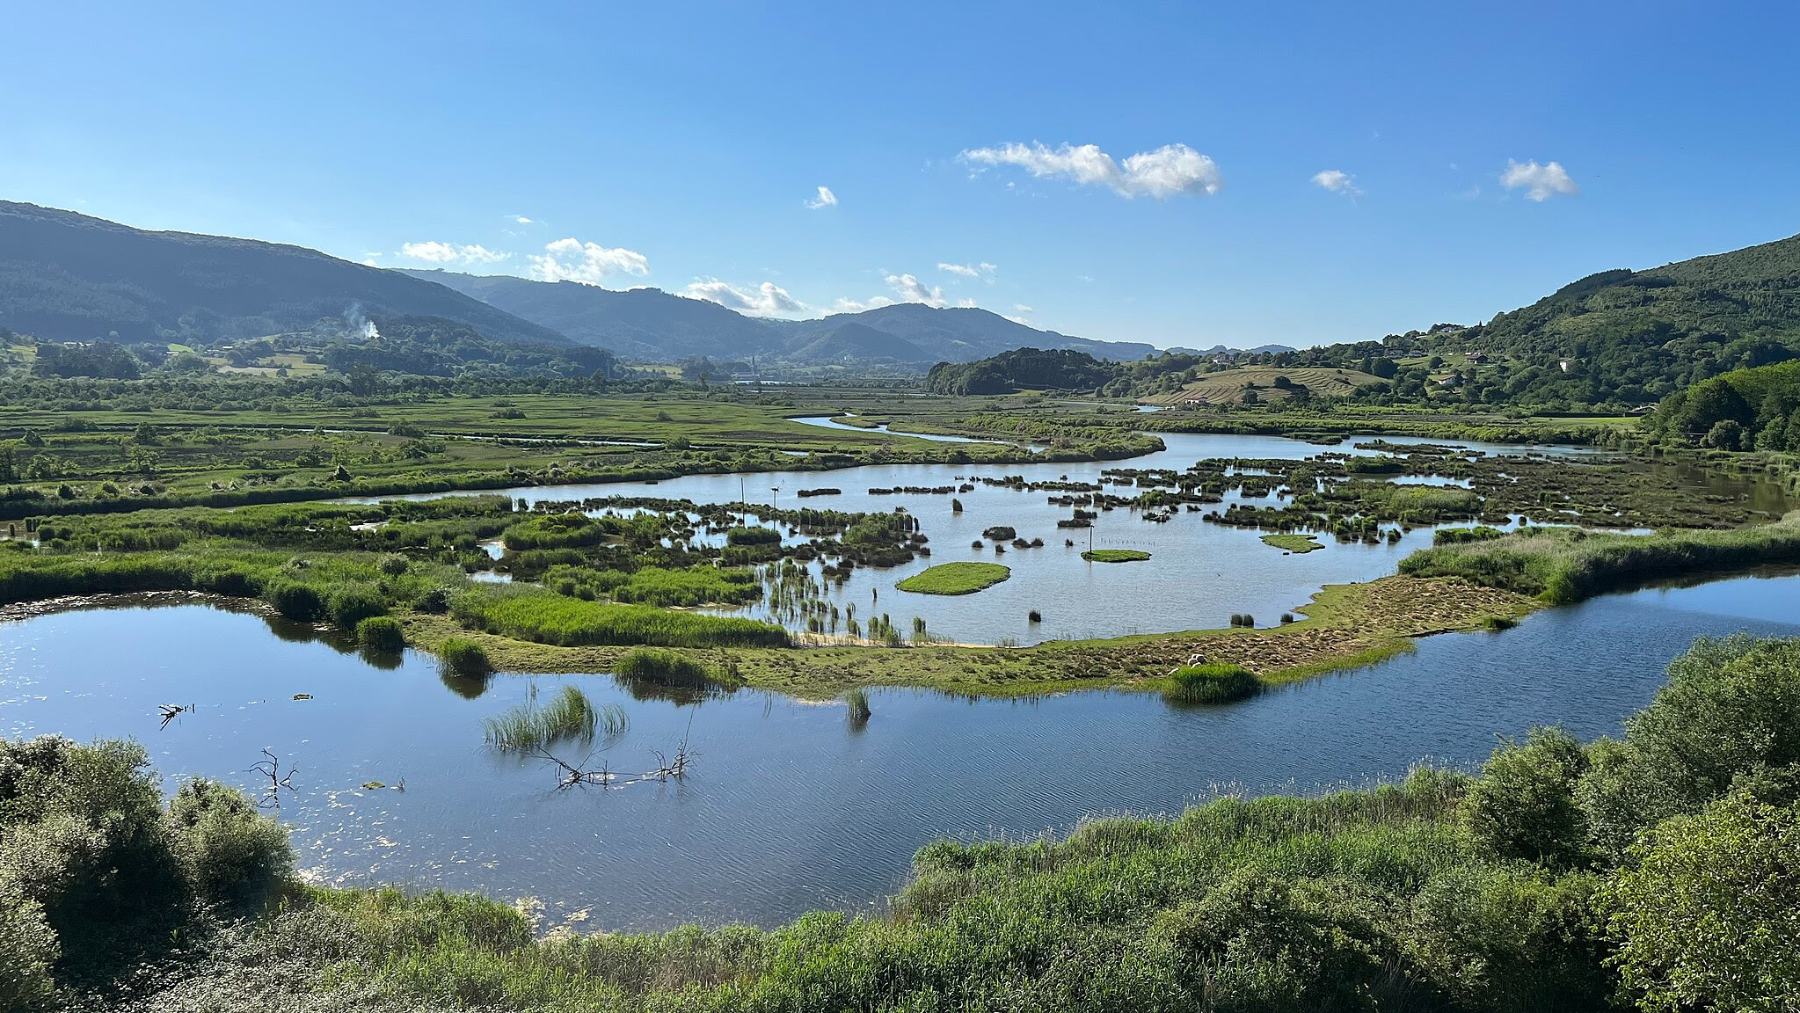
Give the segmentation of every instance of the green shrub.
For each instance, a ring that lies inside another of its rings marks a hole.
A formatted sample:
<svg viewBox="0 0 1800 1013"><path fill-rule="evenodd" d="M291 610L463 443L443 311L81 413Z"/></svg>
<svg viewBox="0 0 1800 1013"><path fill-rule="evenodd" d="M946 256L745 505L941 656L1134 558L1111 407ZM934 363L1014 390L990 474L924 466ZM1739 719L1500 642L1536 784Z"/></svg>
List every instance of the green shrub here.
<svg viewBox="0 0 1800 1013"><path fill-rule="evenodd" d="M1165 696L1172 701L1187 704L1216 704L1236 701L1257 694L1263 686L1253 673L1239 666L1225 663L1205 663L1181 667L1171 674Z"/></svg>
<svg viewBox="0 0 1800 1013"><path fill-rule="evenodd" d="M438 650L443 667L451 674L463 677L473 677L485 675L491 671L491 664L483 647L474 641L459 637L450 637L443 641Z"/></svg>
<svg viewBox="0 0 1800 1013"><path fill-rule="evenodd" d="M1504 743L1494 752L1463 800L1460 816L1478 841L1497 855L1562 867L1576 862L1586 853L1587 827L1584 814L1575 802L1574 787L1588 769L1588 760L1579 742L1562 729L1540 728L1532 731L1524 743Z"/></svg>
<svg viewBox="0 0 1800 1013"><path fill-rule="evenodd" d="M406 556L396 553L387 553L382 556L378 565L381 572L389 576L398 576L405 573L409 569L410 562Z"/></svg>
<svg viewBox="0 0 1800 1013"><path fill-rule="evenodd" d="M389 616L372 616L362 620L356 624L355 631L358 643L366 647L387 651L398 651L405 647L404 629L399 621Z"/></svg>
<svg viewBox="0 0 1800 1013"><path fill-rule="evenodd" d="M294 858L287 830L279 822L264 817L240 790L209 780L195 777L182 785L169 806L173 851L196 895L209 903L232 904L251 902L269 895L292 874Z"/></svg>
<svg viewBox="0 0 1800 1013"><path fill-rule="evenodd" d="M61 953L60 941L45 919L42 906L24 894L17 885L0 876L0 956L0 1009L23 1012L52 1009L57 986L51 973Z"/></svg>
<svg viewBox="0 0 1800 1013"><path fill-rule="evenodd" d="M1729 1010L1747 1013L1788 1013L1800 991L1800 935L1795 922L1800 897L1800 806L1767 805L1741 792L1657 825L1631 850L1634 861L1621 868L1606 891L1611 914L1607 926L1618 946L1617 960L1624 988L1647 1010Z"/></svg>
<svg viewBox="0 0 1800 1013"><path fill-rule="evenodd" d="M180 881L168 849L160 788L143 747L133 742L103 741L81 746L55 736L20 742L0 742L0 881L10 882L24 896L42 906L44 917L69 951L162 904L177 890Z"/></svg>
<svg viewBox="0 0 1800 1013"><path fill-rule="evenodd" d="M356 585L350 585L333 589L328 600L328 613L333 624L346 631L355 630L363 619L385 614L387 610L385 599L378 591L371 587Z"/></svg>
<svg viewBox="0 0 1800 1013"><path fill-rule="evenodd" d="M1614 856L1621 856L1642 830L1674 815L1691 813L1723 795L1744 777L1800 765L1800 639L1755 640L1741 636L1723 639L1702 639L1669 666L1669 679L1648 707L1627 720L1624 743L1603 743L1591 748L1592 768L1576 790L1596 843Z"/></svg>

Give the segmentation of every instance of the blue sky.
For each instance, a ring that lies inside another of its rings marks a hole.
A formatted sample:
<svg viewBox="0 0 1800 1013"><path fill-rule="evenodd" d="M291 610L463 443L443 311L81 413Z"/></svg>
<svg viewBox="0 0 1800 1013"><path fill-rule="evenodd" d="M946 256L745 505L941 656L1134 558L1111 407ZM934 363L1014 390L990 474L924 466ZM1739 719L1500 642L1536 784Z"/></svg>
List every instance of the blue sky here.
<svg viewBox="0 0 1800 1013"><path fill-rule="evenodd" d="M799 316L902 297L976 305L1071 334L1170 345L1317 343L1492 316L1594 270L1654 265L1800 232L1800 62L1792 58L1800 7L1787 4L868 4L547 2L534 4L13 4L7 14L8 58L0 63L0 197L63 207L139 225L287 241L374 263L648 284Z"/></svg>

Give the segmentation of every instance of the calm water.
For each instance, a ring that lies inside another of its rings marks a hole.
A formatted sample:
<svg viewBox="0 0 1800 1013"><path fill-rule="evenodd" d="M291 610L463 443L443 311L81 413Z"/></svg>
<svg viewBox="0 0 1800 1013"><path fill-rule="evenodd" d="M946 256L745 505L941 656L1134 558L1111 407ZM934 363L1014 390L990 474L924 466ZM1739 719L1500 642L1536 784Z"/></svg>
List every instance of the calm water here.
<svg viewBox="0 0 1800 1013"><path fill-rule="evenodd" d="M839 470L689 476L665 481L524 487L502 491L527 502L611 496L651 496L705 503L757 502L858 512L904 509L920 518L933 554L892 569L861 569L824 597L841 606L854 605L859 620L884 612L905 632L917 616L937 638L964 643L1019 643L1225 627L1231 614L1247 612L1266 625L1303 605L1325 584L1367 581L1392 573L1403 556L1431 543L1433 529L1419 528L1392 545L1340 544L1325 535L1325 549L1292 556L1262 543L1258 531L1204 522L1201 513L1182 511L1165 523L1150 523L1128 508L1101 512L1092 529L1058 529L1055 521L1070 516L1071 507L1050 505L1048 493L982 485L978 477L1022 476L1026 481L1097 481L1107 468L1184 469L1205 458L1303 459L1327 451L1364 455L1353 443L1376 437L1352 437L1332 447L1272 436L1217 434L1159 434L1167 449L1123 462L866 466ZM970 596L950 597L900 592L895 583L934 564L963 560L992 560L1011 567L1011 579ZM1457 445L1502 455L1594 456L1595 450L1570 447L1529 447L1460 441ZM996 552L981 532L993 525L1012 526L1024 539L1043 538L1044 547ZM1150 561L1125 564L1088 563L1080 556L1093 548L1138 548L1153 553ZM974 483L967 493L872 495L870 488L957 486ZM1236 502L1275 504L1276 498L1232 495L1209 511ZM800 489L839 488L843 494L799 499ZM1110 494L1129 497L1139 490L1125 485L1106 487ZM1381 437L1394 445L1434 442L1407 437ZM731 612L770 619L759 605ZM952 497L964 503L964 513L952 513ZM1042 614L1042 623L1027 621L1033 608ZM1413 477L1408 482L1464 483Z"/></svg>
<svg viewBox="0 0 1800 1013"><path fill-rule="evenodd" d="M169 777L198 772L255 788L247 769L266 747L299 769L283 808L307 867L327 882L392 882L543 898L553 919L612 929L664 927L687 921L776 923L811 908L869 909L902 883L913 850L935 837L1065 831L1090 814L1171 812L1225 784L1253 792L1304 790L1401 774L1421 757L1464 766L1480 761L1500 736L1556 721L1585 737L1618 731L1622 719L1651 699L1667 662L1700 634L1799 634L1800 577L1783 575L1616 596L1533 616L1510 632L1429 637L1414 654L1218 709L1169 709L1155 695L1089 692L1029 701L969 701L921 691L872 691L873 719L860 731L847 727L844 710L751 691L690 706L632 698L606 676L495 676L474 699L445 687L431 658L414 655L385 670L286 625L199 605L60 613L0 625L0 735L134 736ZM621 772L648 769L686 737L696 758L686 783L555 793L550 770L490 755L482 741L482 720L567 681L629 712L630 731L594 758ZM197 711L158 731L156 706L195 703ZM406 791L362 789L364 782L405 779Z"/></svg>

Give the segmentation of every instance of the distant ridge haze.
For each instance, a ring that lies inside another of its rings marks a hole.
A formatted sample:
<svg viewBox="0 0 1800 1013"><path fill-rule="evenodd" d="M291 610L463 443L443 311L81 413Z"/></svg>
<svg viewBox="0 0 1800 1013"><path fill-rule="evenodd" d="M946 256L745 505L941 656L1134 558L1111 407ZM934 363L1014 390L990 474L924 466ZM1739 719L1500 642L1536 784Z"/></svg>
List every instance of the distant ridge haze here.
<svg viewBox="0 0 1800 1013"><path fill-rule="evenodd" d="M1158 350L1147 343L1100 341L1035 328L983 309L963 307L938 308L918 303L897 303L869 310L800 321L750 317L720 305L651 288L614 290L573 282L543 282L502 275L477 276L439 270L404 270L399 273L442 284L519 317L555 329L578 342L608 347L624 358L648 361L672 361L695 356L742 358L755 356L805 365L865 361L927 366L938 361L969 362L1018 347L1069 348L1112 359L1135 359Z"/></svg>

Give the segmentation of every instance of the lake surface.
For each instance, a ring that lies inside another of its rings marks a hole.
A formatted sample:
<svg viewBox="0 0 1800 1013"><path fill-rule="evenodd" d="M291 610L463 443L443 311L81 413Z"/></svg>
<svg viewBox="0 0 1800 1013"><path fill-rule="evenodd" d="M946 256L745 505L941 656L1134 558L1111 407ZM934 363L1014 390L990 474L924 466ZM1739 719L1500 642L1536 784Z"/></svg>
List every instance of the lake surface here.
<svg viewBox="0 0 1800 1013"><path fill-rule="evenodd" d="M904 632L920 617L935 638L959 643L1016 644L1225 627L1233 613L1249 613L1265 626L1306 604L1323 585L1367 581L1393 573L1404 555L1431 544L1433 528L1418 528L1391 544L1338 543L1326 534L1323 550L1291 555L1261 543L1259 530L1208 523L1201 512L1180 511L1164 524L1144 521L1135 509L1102 511L1091 529L1058 529L1072 508L1049 504L1049 493L982 484L979 479L1019 476L1028 482L1099 481L1105 469L1186 469L1204 458L1298 460L1329 451L1366 457L1380 452L1355 448L1355 443L1379 438L1397 446L1445 442L1417 438L1359 436L1328 446L1274 436L1167 433L1161 451L1119 462L859 466L837 470L689 476L661 481L518 487L498 492L531 503L613 496L683 499L702 504L747 502L858 512L906 511L920 518L932 554L891 569L858 568L844 585L831 585L824 598L841 608L853 605L859 621L884 613ZM973 595L948 597L898 591L894 584L932 565L963 560L996 561L1012 568L1012 578ZM1592 448L1454 442L1493 455L1537 454L1576 458L1600 455ZM1089 563L1080 556L1089 548L1134 548L1152 553L1150 561L1122 564ZM1012 526L1023 539L1043 538L1043 548L995 550L982 531L994 525ZM872 494L870 489L957 487L973 483L971 492ZM1206 510L1223 510L1232 502L1276 504L1276 497L1247 497L1235 492ZM719 612L780 622L762 604ZM842 494L799 498L799 490L838 488ZM1116 484L1105 491L1128 498L1141 490ZM1467 485L1457 481L1414 477L1404 481ZM954 514L951 500L960 500L965 511ZM1041 613L1041 623L1028 621L1031 610ZM828 424L824 417L796 421Z"/></svg>
<svg viewBox="0 0 1800 1013"><path fill-rule="evenodd" d="M1469 767L1488 755L1498 735L1517 735L1540 723L1562 723L1584 738L1615 732L1660 686L1664 665L1702 634L1800 635L1800 578L1789 574L1642 591L1535 614L1512 631L1427 637L1413 654L1214 709L1172 709L1151 693L1088 692L1024 701L974 701L914 690L871 690L873 717L861 730L848 726L844 709L750 691L691 705L634 698L608 676L495 676L480 687L446 685L431 658L413 653L385 668L319 639L309 629L203 605L93 609L0 623L0 734L138 738L170 781L199 773L257 789L250 767L265 747L298 769L279 814L294 826L302 866L324 882L400 884L544 899L551 922L606 929L654 929L686 922L780 922L814 907L873 910L903 882L912 852L937 836L1060 834L1093 814L1173 812L1228 785L1247 792L1304 791L1401 775L1420 758ZM483 744L483 720L568 681L629 713L630 730L592 759L619 771L647 770L686 739L695 759L685 782L558 792L546 766L493 755ZM157 704L197 706L159 732ZM404 780L405 792L361 787Z"/></svg>

